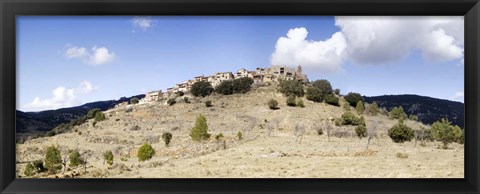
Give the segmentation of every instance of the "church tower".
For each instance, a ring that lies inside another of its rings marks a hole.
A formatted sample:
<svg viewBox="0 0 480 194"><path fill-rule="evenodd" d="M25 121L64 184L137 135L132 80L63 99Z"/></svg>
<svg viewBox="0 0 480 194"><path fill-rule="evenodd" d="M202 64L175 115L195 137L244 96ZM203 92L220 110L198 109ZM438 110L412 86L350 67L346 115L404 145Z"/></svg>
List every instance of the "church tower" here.
<svg viewBox="0 0 480 194"><path fill-rule="evenodd" d="M302 74L302 69L301 65L298 65L297 68L297 72L301 74Z"/></svg>

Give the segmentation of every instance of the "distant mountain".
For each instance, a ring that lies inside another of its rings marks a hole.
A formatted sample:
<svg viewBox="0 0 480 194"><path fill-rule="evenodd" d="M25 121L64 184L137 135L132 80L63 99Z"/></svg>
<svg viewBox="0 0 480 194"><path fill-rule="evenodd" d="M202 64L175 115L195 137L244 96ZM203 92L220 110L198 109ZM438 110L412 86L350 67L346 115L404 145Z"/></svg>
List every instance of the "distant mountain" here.
<svg viewBox="0 0 480 194"><path fill-rule="evenodd" d="M17 110L16 113L16 133L25 133L35 131L49 131L55 127L62 123L67 123L71 120L86 115L89 110L96 108L98 108L104 111L114 107L116 105L123 102L130 101L130 99L135 97L139 99L143 98L146 95L138 95L127 98L128 97L123 97L118 100L99 101L95 102L87 103L83 105L74 107L64 108L59 109L55 110L50 110L38 112L24 112Z"/></svg>
<svg viewBox="0 0 480 194"><path fill-rule="evenodd" d="M402 106L407 114L408 115L412 114L418 116L419 120L426 124L431 124L436 121L442 118L446 118L454 124L464 128L464 103L422 96L416 95L382 95L384 96L364 97L365 101L369 103L376 101L380 107L384 107L388 110L396 106Z"/></svg>

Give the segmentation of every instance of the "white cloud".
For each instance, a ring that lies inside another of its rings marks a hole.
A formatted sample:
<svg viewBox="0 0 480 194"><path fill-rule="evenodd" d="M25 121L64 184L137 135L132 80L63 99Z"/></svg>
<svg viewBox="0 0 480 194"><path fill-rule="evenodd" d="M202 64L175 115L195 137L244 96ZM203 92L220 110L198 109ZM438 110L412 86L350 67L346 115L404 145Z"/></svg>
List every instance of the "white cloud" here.
<svg viewBox="0 0 480 194"><path fill-rule="evenodd" d="M134 27L139 28L144 31L145 31L153 25L153 20L149 17L134 17L131 21Z"/></svg>
<svg viewBox="0 0 480 194"><path fill-rule="evenodd" d="M438 62L456 60L461 60L463 56L464 25L462 16L454 17L434 16L436 17L421 17L369 16L341 16L335 18L335 25L339 27L346 40L348 46L345 53L347 58L353 62L359 64L383 64L401 60L411 54L411 51L420 50L425 60L433 62Z"/></svg>
<svg viewBox="0 0 480 194"><path fill-rule="evenodd" d="M64 55L68 58L78 58L82 59L84 63L90 64L95 66L97 65L101 65L110 63L114 60L116 56L114 52L109 51L109 49L105 47L99 47L95 46L91 49L91 53L84 47L66 46L68 47Z"/></svg>
<svg viewBox="0 0 480 194"><path fill-rule="evenodd" d="M285 37L281 37L277 40L274 53L271 56L271 65L277 65L295 67L298 65L302 65L307 71L310 70L335 71L339 69L342 62L342 54L347 47L344 36L340 33L333 34L332 37L326 40L322 41L307 40L308 30L302 27L303 28L298 28L290 29Z"/></svg>
<svg viewBox="0 0 480 194"><path fill-rule="evenodd" d="M455 101L459 101L463 102L464 100L464 92L456 92L455 94L451 99Z"/></svg>
<svg viewBox="0 0 480 194"><path fill-rule="evenodd" d="M35 111L48 110L55 109L79 105L82 103L77 98L78 95L83 95L88 94L98 89L98 87L92 85L89 81L84 81L79 84L79 86L75 88L67 88L63 86L60 86L51 91L53 96L47 99L42 99L38 97L35 97L32 102L26 104L22 107L26 111Z"/></svg>

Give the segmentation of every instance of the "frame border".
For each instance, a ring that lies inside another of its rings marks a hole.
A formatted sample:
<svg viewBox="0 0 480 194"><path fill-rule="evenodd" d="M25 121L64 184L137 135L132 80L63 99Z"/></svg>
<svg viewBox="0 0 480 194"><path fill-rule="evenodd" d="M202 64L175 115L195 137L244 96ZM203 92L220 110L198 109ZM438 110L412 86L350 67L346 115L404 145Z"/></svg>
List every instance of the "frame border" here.
<svg viewBox="0 0 480 194"><path fill-rule="evenodd" d="M322 192L349 193L370 193L374 192L383 193L480 193L479 187L480 163L479 159L480 137L478 131L480 127L478 119L480 115L480 71L479 67L480 25L480 5L479 0L334 0L231 0L227 1L217 0L139 0L107 0L101 1L81 0L0 0L0 87L0 193L142 193L300 193L318 193ZM255 15L259 16L264 15L465 15L465 105L465 127L465 179L460 179L264 179L15 179L15 142L16 76L16 32L15 19L16 15Z"/></svg>

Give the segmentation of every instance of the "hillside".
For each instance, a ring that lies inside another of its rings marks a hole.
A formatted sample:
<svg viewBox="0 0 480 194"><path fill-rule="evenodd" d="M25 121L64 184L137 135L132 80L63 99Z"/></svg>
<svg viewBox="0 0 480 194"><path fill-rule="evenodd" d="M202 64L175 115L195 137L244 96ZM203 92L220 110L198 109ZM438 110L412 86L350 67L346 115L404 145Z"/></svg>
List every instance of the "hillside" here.
<svg viewBox="0 0 480 194"><path fill-rule="evenodd" d="M376 101L380 107L384 107L388 110L392 110L390 109L397 106L402 106L407 114L409 115L413 114L418 116L419 120L426 124L431 124L441 119L442 118L446 118L454 124L464 128L464 112L465 106L463 103L440 99L422 96L414 95L383 95L385 96L364 97L365 101L369 103Z"/></svg>
<svg viewBox="0 0 480 194"><path fill-rule="evenodd" d="M194 98L187 94L190 104L182 100L186 96L177 98L177 103L172 106L167 105L165 101L148 104L140 104L104 111L107 119L93 126L91 119L67 132L50 137L43 137L29 140L17 146L17 174L22 177L26 163L43 158L47 147L56 144L63 153L77 148L88 161L86 167L70 167L65 174L48 175L44 172L34 177L78 177L83 178L96 177L125 178L167 178L176 177L189 178L212 177L336 177L416 178L423 177L463 177L463 145L452 143L449 150L439 149L440 142L408 142L401 144L393 143L387 134L387 130L398 122L391 120L385 115L374 116L364 115L367 127L376 131L367 151L367 138L358 138L353 126L335 126L327 119L340 117L344 112L343 108L309 101L304 98L305 108L287 106L285 102L286 98L273 87L261 87L245 94L223 95L216 94L203 98ZM192 141L189 135L198 114L206 115L208 126L208 131L212 136L209 140L199 143ZM137 158L138 148L145 142L149 142L157 152L151 160L140 162ZM105 163L102 154L109 150L113 152L114 158L112 167ZM166 131L174 135L169 147L166 147L161 137ZM276 110L269 109L266 102L270 99L278 100L280 109ZM407 125L417 129L424 125L418 122L406 121ZM224 134L224 142L215 140L215 135ZM329 138L326 134L326 126L332 126ZM204 107L207 100L212 101L213 107ZM304 131L295 131L297 125L304 126ZM243 135L242 140L237 137L239 130ZM323 135L318 134L317 129L322 129Z"/></svg>

